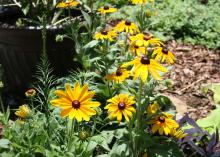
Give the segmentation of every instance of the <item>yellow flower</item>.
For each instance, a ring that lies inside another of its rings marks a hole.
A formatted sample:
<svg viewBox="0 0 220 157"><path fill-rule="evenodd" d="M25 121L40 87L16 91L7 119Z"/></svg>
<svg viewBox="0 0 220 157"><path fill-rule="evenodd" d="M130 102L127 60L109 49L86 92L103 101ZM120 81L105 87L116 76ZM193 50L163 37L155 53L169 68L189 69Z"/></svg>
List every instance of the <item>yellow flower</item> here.
<svg viewBox="0 0 220 157"><path fill-rule="evenodd" d="M173 115L172 114L164 113L163 114L163 115L157 117L152 120L151 121L152 125L153 123L152 128L152 132L154 133L159 132L160 136L161 135L165 134L166 135L170 134L172 129L180 127L179 126L179 125L176 121L172 119L173 117Z"/></svg>
<svg viewBox="0 0 220 157"><path fill-rule="evenodd" d="M173 128L172 130L171 128L170 136L174 137L179 140L180 140L187 136L187 133L184 133L184 131L180 129Z"/></svg>
<svg viewBox="0 0 220 157"><path fill-rule="evenodd" d="M117 33L116 33L113 31L100 31L102 32L97 32L94 37L96 40L106 40L113 41L113 38L117 37Z"/></svg>
<svg viewBox="0 0 220 157"><path fill-rule="evenodd" d="M65 91L60 90L56 90L55 93L59 98L50 101L52 105L56 106L61 108L61 116L63 117L67 117L68 115L70 119L76 118L75 119L79 122L83 120L88 121L89 121L91 116L96 114L96 112L94 108L100 106L100 103L96 101L91 101L91 100L95 94L95 92L93 91L88 91L88 87L89 88L87 84L85 85L81 88L79 82L76 82L74 86L74 89L71 88L70 84L65 84Z"/></svg>
<svg viewBox="0 0 220 157"><path fill-rule="evenodd" d="M131 36L130 38L131 42L135 42L139 45L143 45L147 47L151 44L152 45L160 46L164 44L157 38L154 38L153 35L149 34L144 34L140 33L134 36Z"/></svg>
<svg viewBox="0 0 220 157"><path fill-rule="evenodd" d="M112 81L116 82L117 83L122 83L125 79L129 78L130 74L130 71L125 70L127 69L118 68L115 73L114 71L113 73L106 76L106 79Z"/></svg>
<svg viewBox="0 0 220 157"><path fill-rule="evenodd" d="M69 0L65 2L64 1L59 3L58 3L56 7L59 8L75 7L76 6L80 3L74 0Z"/></svg>
<svg viewBox="0 0 220 157"><path fill-rule="evenodd" d="M131 71L134 75L134 80L135 80L140 77L143 82L145 82L146 81L148 77L148 73L150 73L155 80L162 80L161 75L160 77L159 71L166 73L167 71L167 69L166 68L162 66L153 59L150 59L146 56L141 56L143 57L138 57L136 58L132 61L126 63L122 65L122 67L126 67L130 65L134 65Z"/></svg>
<svg viewBox="0 0 220 157"><path fill-rule="evenodd" d="M103 15L107 14L108 13L112 13L117 11L117 9L112 7L106 6L102 7L97 10Z"/></svg>
<svg viewBox="0 0 220 157"><path fill-rule="evenodd" d="M157 112L160 108L157 102L154 102L154 103L148 106L147 111L148 115L152 115L156 113L157 113Z"/></svg>
<svg viewBox="0 0 220 157"><path fill-rule="evenodd" d="M136 24L129 21L123 21L125 20L122 21L116 25L117 26L113 29L117 32L117 31L120 32L124 32L125 31L127 33L132 34L140 32L139 31L139 29L137 25L134 25Z"/></svg>
<svg viewBox="0 0 220 157"><path fill-rule="evenodd" d="M130 96L127 94L120 94L106 101L109 103L105 108L106 109L108 109L109 117L109 119L114 119L116 116L119 123L120 123L122 119L122 115L124 116L126 121L129 121L129 118L131 118L133 113L135 112L135 108L132 106L135 102L134 100L134 96Z"/></svg>
<svg viewBox="0 0 220 157"><path fill-rule="evenodd" d="M175 59L175 58L172 52L171 52L165 47L160 47L156 49L155 49L153 53L153 55L156 55L155 59L159 61L160 59L162 63L163 62L165 61L169 64L173 64Z"/></svg>
<svg viewBox="0 0 220 157"><path fill-rule="evenodd" d="M131 0L132 4L145 4L149 1L147 0ZM149 0L151 2L154 2L154 0Z"/></svg>
<svg viewBox="0 0 220 157"><path fill-rule="evenodd" d="M34 89L30 89L25 92L25 96L29 98L34 97L36 94L36 90Z"/></svg>
<svg viewBox="0 0 220 157"><path fill-rule="evenodd" d="M130 45L130 51L135 55L140 56L146 54L146 47L142 45L138 44L136 43L138 42L132 42Z"/></svg>
<svg viewBox="0 0 220 157"><path fill-rule="evenodd" d="M15 116L16 114L19 118L23 119L27 118L30 114L30 111L27 105L23 105L19 107L19 109L15 112Z"/></svg>

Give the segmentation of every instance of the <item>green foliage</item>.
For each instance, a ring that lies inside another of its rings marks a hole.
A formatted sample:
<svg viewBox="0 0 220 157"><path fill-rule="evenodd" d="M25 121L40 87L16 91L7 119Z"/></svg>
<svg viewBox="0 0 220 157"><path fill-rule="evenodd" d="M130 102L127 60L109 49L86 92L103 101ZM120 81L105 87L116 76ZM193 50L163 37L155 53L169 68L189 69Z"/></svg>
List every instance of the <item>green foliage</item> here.
<svg viewBox="0 0 220 157"><path fill-rule="evenodd" d="M220 104L220 84L218 83L211 83L213 84L209 84L202 87L202 90L205 94L209 91L207 90L211 90L214 94L213 97L214 101L216 104Z"/></svg>
<svg viewBox="0 0 220 157"><path fill-rule="evenodd" d="M220 107L216 107L218 108L214 110L205 118L201 119L197 121L198 125L208 131L210 134L215 132L216 128L220 130Z"/></svg>
<svg viewBox="0 0 220 157"><path fill-rule="evenodd" d="M197 0L166 0L162 1L158 0L155 6L153 7L149 5L145 9L145 11L149 10L152 14L147 25L147 30L148 30L158 37L162 38L164 40L168 40L173 39L180 40L187 43L204 45L205 47L212 48L220 48L220 42L218 39L220 35L220 23L219 25L220 17L220 11L219 13L220 2L216 0L209 1L207 5L202 4ZM122 18L135 19L134 15L137 10L138 6L130 7L132 6L124 6L120 11L120 13L117 13L111 16L115 19Z"/></svg>

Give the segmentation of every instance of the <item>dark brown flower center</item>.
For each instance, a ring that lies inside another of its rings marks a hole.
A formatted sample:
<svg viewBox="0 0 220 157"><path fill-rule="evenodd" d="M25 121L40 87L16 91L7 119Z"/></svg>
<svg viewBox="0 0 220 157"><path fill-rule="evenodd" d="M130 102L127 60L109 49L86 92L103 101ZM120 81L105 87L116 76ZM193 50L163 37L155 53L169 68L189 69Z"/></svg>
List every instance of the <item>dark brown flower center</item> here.
<svg viewBox="0 0 220 157"><path fill-rule="evenodd" d="M134 48L137 49L140 47L136 45L135 46L134 44Z"/></svg>
<svg viewBox="0 0 220 157"><path fill-rule="evenodd" d="M102 31L101 34L103 35L107 35L109 33L106 31Z"/></svg>
<svg viewBox="0 0 220 157"><path fill-rule="evenodd" d="M80 106L80 102L78 100L74 100L73 102L72 100L72 106L74 109L78 109Z"/></svg>
<svg viewBox="0 0 220 157"><path fill-rule="evenodd" d="M141 59L141 63L147 65L151 64L150 63L150 59L146 56L143 56Z"/></svg>
<svg viewBox="0 0 220 157"><path fill-rule="evenodd" d="M116 76L121 76L122 75L122 71L119 69L117 69L116 74Z"/></svg>
<svg viewBox="0 0 220 157"><path fill-rule="evenodd" d="M165 118L161 116L158 118L159 123L160 122L161 123L165 123Z"/></svg>
<svg viewBox="0 0 220 157"><path fill-rule="evenodd" d="M109 6L104 6L104 10L109 10Z"/></svg>
<svg viewBox="0 0 220 157"><path fill-rule="evenodd" d="M163 49L162 47L162 53L167 54L168 54L168 50L169 52L168 48L164 47Z"/></svg>
<svg viewBox="0 0 220 157"><path fill-rule="evenodd" d="M126 21L125 24L125 25L130 26L131 24L131 22L130 21Z"/></svg>
<svg viewBox="0 0 220 157"><path fill-rule="evenodd" d="M124 110L126 106L124 102L120 102L119 104L118 102L118 107L120 110Z"/></svg>

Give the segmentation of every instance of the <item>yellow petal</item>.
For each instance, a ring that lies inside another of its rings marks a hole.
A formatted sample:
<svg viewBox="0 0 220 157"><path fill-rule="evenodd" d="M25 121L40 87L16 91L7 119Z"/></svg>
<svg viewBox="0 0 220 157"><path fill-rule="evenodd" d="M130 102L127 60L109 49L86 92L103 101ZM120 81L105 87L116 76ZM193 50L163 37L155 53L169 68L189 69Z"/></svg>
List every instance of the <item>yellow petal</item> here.
<svg viewBox="0 0 220 157"><path fill-rule="evenodd" d="M65 109L61 111L61 116L64 117L68 116L70 112L72 109L73 108L68 108L66 109Z"/></svg>
<svg viewBox="0 0 220 157"><path fill-rule="evenodd" d="M74 99L73 94L74 96L74 94L71 87L69 83L67 83L66 85L65 83L66 92L68 96L71 100L72 102Z"/></svg>

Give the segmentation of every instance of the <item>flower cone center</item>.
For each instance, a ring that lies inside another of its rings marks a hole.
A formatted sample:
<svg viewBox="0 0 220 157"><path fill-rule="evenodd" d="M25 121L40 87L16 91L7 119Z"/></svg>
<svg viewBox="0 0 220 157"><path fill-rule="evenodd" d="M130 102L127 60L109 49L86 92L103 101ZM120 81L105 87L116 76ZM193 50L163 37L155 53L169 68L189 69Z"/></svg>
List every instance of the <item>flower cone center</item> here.
<svg viewBox="0 0 220 157"><path fill-rule="evenodd" d="M118 107L120 110L124 110L126 106L124 102L120 102L119 104L118 102Z"/></svg>
<svg viewBox="0 0 220 157"><path fill-rule="evenodd" d="M116 76L121 76L122 75L122 71L119 69L117 69L116 74Z"/></svg>
<svg viewBox="0 0 220 157"><path fill-rule="evenodd" d="M162 48L162 53L167 54L168 54L168 50L165 46L165 48Z"/></svg>
<svg viewBox="0 0 220 157"><path fill-rule="evenodd" d="M104 6L104 10L109 10L109 6Z"/></svg>
<svg viewBox="0 0 220 157"><path fill-rule="evenodd" d="M80 102L78 100L74 100L72 103L72 107L76 109L78 109L80 106Z"/></svg>
<svg viewBox="0 0 220 157"><path fill-rule="evenodd" d="M142 64L149 65L150 63L150 59L146 56L145 56L141 58L141 62Z"/></svg>
<svg viewBox="0 0 220 157"><path fill-rule="evenodd" d="M165 123L165 118L161 116L158 118L159 123L160 122L161 123Z"/></svg>
<svg viewBox="0 0 220 157"><path fill-rule="evenodd" d="M109 33L106 31L102 31L101 34L103 35L107 35Z"/></svg>
<svg viewBox="0 0 220 157"><path fill-rule="evenodd" d="M126 21L125 24L125 25L130 26L131 24L131 22L130 21Z"/></svg>

